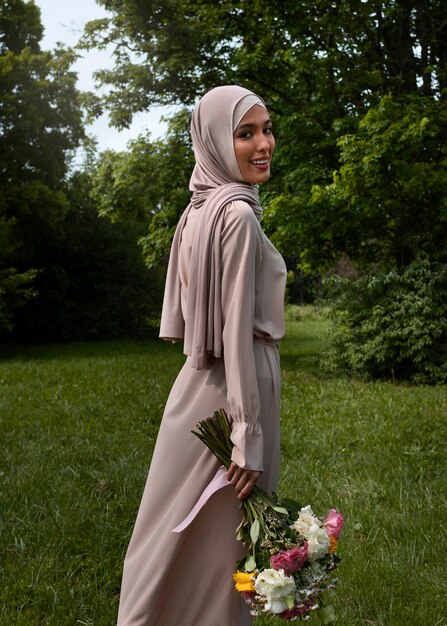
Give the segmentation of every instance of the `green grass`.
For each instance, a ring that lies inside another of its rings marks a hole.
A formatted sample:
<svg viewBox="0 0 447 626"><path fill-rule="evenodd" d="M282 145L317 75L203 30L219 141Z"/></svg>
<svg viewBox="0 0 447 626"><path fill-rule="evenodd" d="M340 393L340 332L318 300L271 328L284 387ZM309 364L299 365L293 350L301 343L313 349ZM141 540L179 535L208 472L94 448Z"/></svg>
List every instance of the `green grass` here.
<svg viewBox="0 0 447 626"><path fill-rule="evenodd" d="M0 626L66 626L70 625L113 626L116 617L122 561L136 513L165 400L182 360L180 347L158 342L119 342L9 348L0 350L0 548L1 566ZM310 503L320 516L333 506L345 513L346 521L340 544L339 586L334 598L338 626L446 626L446 489L447 393L445 387L404 386L387 383L368 383L324 374L318 365L326 323L311 309L288 309L288 335L281 348L283 382L281 495L292 496L305 505ZM257 626L284 623L277 620L258 619Z"/></svg>

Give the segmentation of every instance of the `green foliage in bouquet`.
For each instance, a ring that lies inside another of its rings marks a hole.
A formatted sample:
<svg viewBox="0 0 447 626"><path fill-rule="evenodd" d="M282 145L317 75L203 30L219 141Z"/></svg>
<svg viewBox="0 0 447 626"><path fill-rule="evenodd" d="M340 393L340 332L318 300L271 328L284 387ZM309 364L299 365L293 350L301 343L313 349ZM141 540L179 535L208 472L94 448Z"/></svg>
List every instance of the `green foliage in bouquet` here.
<svg viewBox="0 0 447 626"><path fill-rule="evenodd" d="M243 515L243 519L237 530L237 538L246 546L251 546L238 564L238 568L242 567L247 571L252 571L261 565L256 548L261 542L277 543L279 533L284 540L291 536L287 524L288 517L292 513L298 513L301 507L292 500L279 500L275 494L269 495L259 487L255 486L249 497L241 502L241 508ZM224 467L228 469L231 463L232 442L230 438L231 432L230 424L225 411L221 409L214 413L212 417L202 421L197 426L197 431L192 432L205 443L220 461Z"/></svg>

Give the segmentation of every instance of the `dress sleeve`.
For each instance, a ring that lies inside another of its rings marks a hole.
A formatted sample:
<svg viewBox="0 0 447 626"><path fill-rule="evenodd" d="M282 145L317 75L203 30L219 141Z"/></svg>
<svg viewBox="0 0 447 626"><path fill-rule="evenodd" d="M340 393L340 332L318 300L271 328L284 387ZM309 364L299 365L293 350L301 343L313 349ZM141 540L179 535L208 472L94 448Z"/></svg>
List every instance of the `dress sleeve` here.
<svg viewBox="0 0 447 626"><path fill-rule="evenodd" d="M250 206L243 202L234 202L227 207L221 242L222 262L221 292L222 296L223 350L227 387L227 398L230 414L233 421L231 437L233 445L232 460L239 466L245 469L263 471L263 436L260 421L260 403L253 349L253 331L255 308L256 278L262 259L262 231L259 223Z"/></svg>

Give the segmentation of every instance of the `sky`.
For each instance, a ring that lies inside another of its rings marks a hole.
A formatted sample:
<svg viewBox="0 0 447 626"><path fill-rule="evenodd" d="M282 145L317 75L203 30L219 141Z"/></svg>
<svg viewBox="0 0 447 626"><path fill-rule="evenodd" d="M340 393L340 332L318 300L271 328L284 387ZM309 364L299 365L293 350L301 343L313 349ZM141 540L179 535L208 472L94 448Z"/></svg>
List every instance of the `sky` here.
<svg viewBox="0 0 447 626"><path fill-rule="evenodd" d="M101 18L107 15L105 9L96 4L94 0L34 0L36 5L41 9L41 18L44 29L44 36L41 42L41 48L47 50L53 50L57 42L61 42L68 46L74 46L80 38L85 24L91 20ZM169 107L157 107L147 113L136 114L130 128L120 131L109 126L107 113L100 117L92 125L87 127L88 134L96 137L99 150L111 149L116 150L125 150L128 141L136 137L145 130L150 130L152 140L164 135L167 126L160 121L160 117L170 112ZM109 68L113 66L113 62L107 51L82 51L83 58L79 59L71 68L78 73L78 89L96 91L92 75L95 70L103 68Z"/></svg>

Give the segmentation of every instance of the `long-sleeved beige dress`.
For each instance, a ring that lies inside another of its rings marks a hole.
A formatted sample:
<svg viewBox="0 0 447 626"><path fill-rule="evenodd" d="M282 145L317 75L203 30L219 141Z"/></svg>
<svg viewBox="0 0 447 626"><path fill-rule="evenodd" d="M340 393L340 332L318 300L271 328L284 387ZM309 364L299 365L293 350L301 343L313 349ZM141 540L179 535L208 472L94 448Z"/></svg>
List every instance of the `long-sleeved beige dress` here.
<svg viewBox="0 0 447 626"><path fill-rule="evenodd" d="M188 357L173 386L167 402L142 500L125 561L118 622L118 626L248 626L253 622L246 605L235 590L232 578L236 563L243 553L243 547L236 539L234 531L242 518L233 486L226 486L215 493L188 527L179 534L171 532L188 514L214 476L219 466L218 460L191 432L199 421L211 415L216 409L225 408L233 418L233 461L246 469L263 470L258 485L269 491L276 490L279 471L279 423L280 377L278 348L268 338L279 340L284 334L283 306L286 271L283 259L265 235L250 206L239 200L227 206L221 240L222 272L223 358L215 360L211 369L196 370L190 366ZM182 309L187 298L189 258L199 211L191 209L183 232L180 250L180 271L182 287Z"/></svg>

